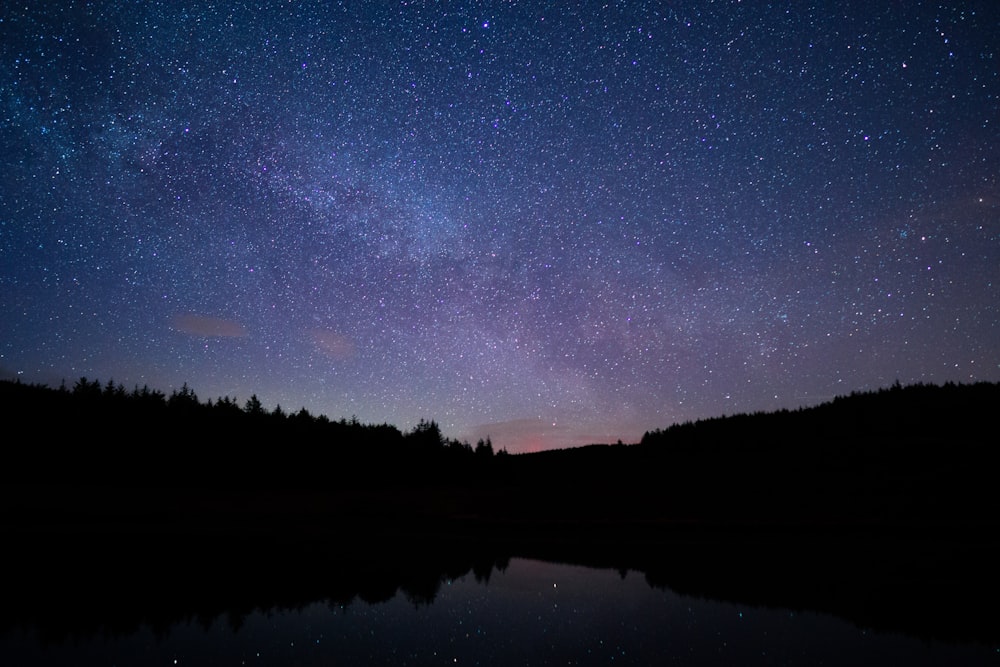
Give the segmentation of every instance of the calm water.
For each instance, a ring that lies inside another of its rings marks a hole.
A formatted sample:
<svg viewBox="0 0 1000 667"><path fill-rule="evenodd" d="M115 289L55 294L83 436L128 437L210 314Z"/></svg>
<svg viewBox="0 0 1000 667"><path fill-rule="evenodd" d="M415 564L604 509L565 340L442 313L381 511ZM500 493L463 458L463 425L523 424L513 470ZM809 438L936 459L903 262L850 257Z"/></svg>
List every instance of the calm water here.
<svg viewBox="0 0 1000 667"><path fill-rule="evenodd" d="M806 612L751 607L681 596L649 586L642 575L516 559L503 570L493 570L486 581L470 574L443 583L433 601L417 601L401 593L386 602L371 604L357 599L346 605L313 604L302 609L252 613L238 622L226 617L189 621L158 637L147 627L131 637L68 640L55 646L41 646L31 631L13 630L0 638L0 665L647 665L671 663L687 665L1000 665L998 647L947 644L866 631L834 617Z"/></svg>

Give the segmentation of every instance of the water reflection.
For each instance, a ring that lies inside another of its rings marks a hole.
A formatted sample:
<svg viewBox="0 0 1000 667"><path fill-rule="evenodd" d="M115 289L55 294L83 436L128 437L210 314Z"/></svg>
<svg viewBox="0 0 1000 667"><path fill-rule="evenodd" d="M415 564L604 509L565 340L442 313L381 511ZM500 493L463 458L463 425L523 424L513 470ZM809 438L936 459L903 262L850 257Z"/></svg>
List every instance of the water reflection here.
<svg viewBox="0 0 1000 667"><path fill-rule="evenodd" d="M395 588L390 596L355 595L304 604L189 616L163 629L141 623L134 633L78 634L58 641L40 642L38 626L8 627L0 642L3 663L24 665L134 664L315 665L350 664L645 665L676 661L682 664L852 664L962 665L997 664L998 651L982 644L952 644L866 630L829 615L714 601L651 586L642 573L512 558L488 567L446 573L429 586L429 580Z"/></svg>

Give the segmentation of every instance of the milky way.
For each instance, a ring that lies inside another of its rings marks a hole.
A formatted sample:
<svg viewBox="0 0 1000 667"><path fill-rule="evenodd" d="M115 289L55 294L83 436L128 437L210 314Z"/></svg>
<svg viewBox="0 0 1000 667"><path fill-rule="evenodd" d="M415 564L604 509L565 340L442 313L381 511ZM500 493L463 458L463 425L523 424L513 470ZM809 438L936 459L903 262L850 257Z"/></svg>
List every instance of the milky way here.
<svg viewBox="0 0 1000 667"><path fill-rule="evenodd" d="M56 385L82 376L168 390L187 382L202 398L259 396L264 404L410 428L421 418L436 419L451 438L484 437L511 451L638 439L645 430L706 416L801 406L892 383L1000 380L1000 8L995 2L869 2L363 3L26 3L0 9L0 374Z"/></svg>

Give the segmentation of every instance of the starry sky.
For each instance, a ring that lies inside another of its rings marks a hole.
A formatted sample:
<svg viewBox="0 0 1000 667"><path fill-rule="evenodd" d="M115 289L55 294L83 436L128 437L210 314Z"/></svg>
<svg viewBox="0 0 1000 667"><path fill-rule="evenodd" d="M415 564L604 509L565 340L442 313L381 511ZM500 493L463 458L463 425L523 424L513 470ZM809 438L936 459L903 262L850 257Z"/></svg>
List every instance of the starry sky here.
<svg viewBox="0 0 1000 667"><path fill-rule="evenodd" d="M170 391L187 382L201 399L258 395L265 405L412 428L422 418L437 420L446 436L472 440L485 436L512 452L640 438L645 430L720 414L798 407L894 383L1000 380L1000 9L996 2L699 2L205 2L9 2L0 17L0 375L56 385L83 376Z"/></svg>

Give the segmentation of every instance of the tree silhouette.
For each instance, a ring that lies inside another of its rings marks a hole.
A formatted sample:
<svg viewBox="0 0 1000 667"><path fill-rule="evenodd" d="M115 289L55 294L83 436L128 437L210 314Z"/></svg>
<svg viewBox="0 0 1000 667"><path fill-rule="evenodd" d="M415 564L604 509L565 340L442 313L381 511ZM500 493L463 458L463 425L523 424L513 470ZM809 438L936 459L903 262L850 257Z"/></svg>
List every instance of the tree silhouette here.
<svg viewBox="0 0 1000 667"><path fill-rule="evenodd" d="M428 421L422 418L418 424L406 437L407 441L413 444L415 449L424 453L431 453L440 449L443 444L443 440L439 425L433 420Z"/></svg>
<svg viewBox="0 0 1000 667"><path fill-rule="evenodd" d="M257 396L254 393L246 402L244 409L245 413L255 416L260 416L266 414L263 406Z"/></svg>
<svg viewBox="0 0 1000 667"><path fill-rule="evenodd" d="M488 436L485 441L482 439L478 440L475 449L475 455L479 458L491 458L494 454L492 443Z"/></svg>
<svg viewBox="0 0 1000 667"><path fill-rule="evenodd" d="M168 406L172 408L186 410L192 410L199 407L199 402L196 394L185 382L180 390L174 390L167 399Z"/></svg>

